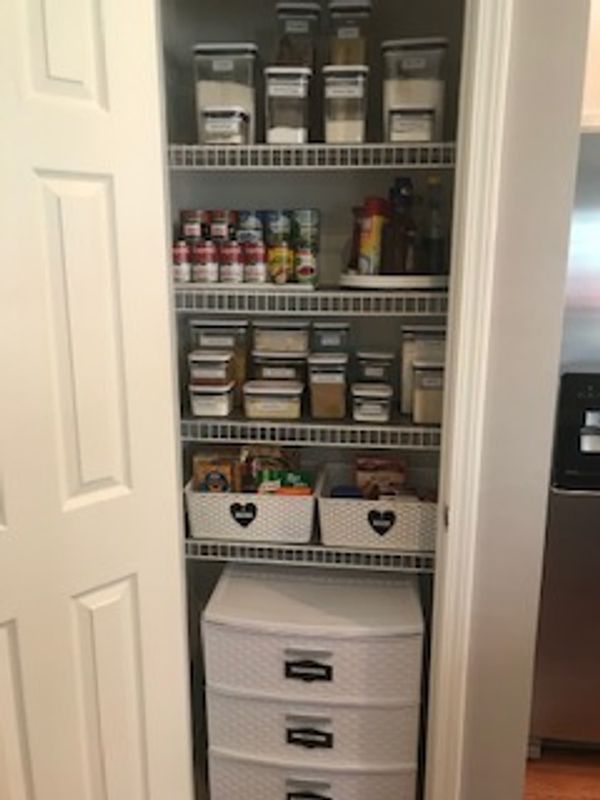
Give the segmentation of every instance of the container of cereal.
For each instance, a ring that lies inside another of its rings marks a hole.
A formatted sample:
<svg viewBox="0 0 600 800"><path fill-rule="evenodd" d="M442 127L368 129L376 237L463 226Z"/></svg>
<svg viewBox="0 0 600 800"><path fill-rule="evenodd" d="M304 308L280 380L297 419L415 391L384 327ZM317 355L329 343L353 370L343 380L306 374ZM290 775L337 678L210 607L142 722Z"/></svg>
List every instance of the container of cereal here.
<svg viewBox="0 0 600 800"><path fill-rule="evenodd" d="M299 419L301 415L301 403L304 385L296 381L282 381L259 380L247 382L244 386L244 408L246 416L251 419L292 420Z"/></svg>
<svg viewBox="0 0 600 800"><path fill-rule="evenodd" d="M358 351L357 355L358 367L358 381L367 383L372 382L387 383L391 383L392 377L392 370L394 359L394 353L390 351Z"/></svg>
<svg viewBox="0 0 600 800"><path fill-rule="evenodd" d="M442 421L444 386L444 363L433 361L414 361L413 366L413 421L417 424L441 425Z"/></svg>
<svg viewBox="0 0 600 800"><path fill-rule="evenodd" d="M265 69L266 105L266 140L268 144L303 144L309 141L309 88L312 71L309 67L269 67Z"/></svg>
<svg viewBox="0 0 600 800"><path fill-rule="evenodd" d="M229 385L234 379L234 372L233 353L229 351L205 350L196 350L188 354L188 364L190 381L191 385L220 386Z"/></svg>
<svg viewBox="0 0 600 800"><path fill-rule="evenodd" d="M334 66L330 65L323 68L325 83L324 91L325 95L325 141L329 144L340 144L344 143L359 144L366 142L367 88L368 67L360 65L352 66Z"/></svg>
<svg viewBox="0 0 600 800"><path fill-rule="evenodd" d="M189 388L191 411L194 416L203 417L226 417L230 415L233 409L233 382L224 386L206 386L190 385Z"/></svg>
<svg viewBox="0 0 600 800"><path fill-rule="evenodd" d="M256 379L263 380L292 380L304 383L306 380L306 361L309 353L300 353L296 354L272 352L253 351L253 355L254 372Z"/></svg>
<svg viewBox="0 0 600 800"><path fill-rule="evenodd" d="M388 384L380 383L358 383L352 385L353 419L358 422L375 423L385 423L390 421L391 405L393 393L392 387Z"/></svg>
<svg viewBox="0 0 600 800"><path fill-rule="evenodd" d="M316 351L340 352L348 349L349 340L350 324L346 322L330 321L332 322L314 322L312 328L313 350Z"/></svg>
<svg viewBox="0 0 600 800"><path fill-rule="evenodd" d="M295 320L267 320L254 322L254 349L260 351L272 351L282 353L289 353L304 354L309 348L309 331L310 325L309 321Z"/></svg>
<svg viewBox="0 0 600 800"><path fill-rule="evenodd" d="M311 406L312 417L316 419L343 419L346 415L346 398L347 382L346 378L348 361L348 355L344 353L314 353L308 358Z"/></svg>

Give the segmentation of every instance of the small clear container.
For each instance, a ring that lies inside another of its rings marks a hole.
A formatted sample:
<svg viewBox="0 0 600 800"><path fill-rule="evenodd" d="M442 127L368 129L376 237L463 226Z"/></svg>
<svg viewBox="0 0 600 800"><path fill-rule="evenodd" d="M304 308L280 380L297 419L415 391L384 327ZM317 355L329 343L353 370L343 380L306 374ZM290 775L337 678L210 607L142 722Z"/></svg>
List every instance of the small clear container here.
<svg viewBox="0 0 600 800"><path fill-rule="evenodd" d="M206 386L190 385L189 388L191 412L194 416L203 417L227 417L232 413L233 407L233 389L234 385L232 381L231 383L224 386Z"/></svg>
<svg viewBox="0 0 600 800"><path fill-rule="evenodd" d="M320 4L315 2L279 2L276 6L279 28L279 39L275 63L279 66L301 66L314 69L316 49L318 38L320 15L321 11Z"/></svg>
<svg viewBox="0 0 600 800"><path fill-rule="evenodd" d="M392 371L394 360L394 353L390 351L358 351L357 355L358 363L358 377L359 381L364 383L375 382L391 384L392 378Z"/></svg>
<svg viewBox="0 0 600 800"><path fill-rule="evenodd" d="M349 344L350 324L347 322L315 322L312 327L313 337L313 350L319 352L336 352L347 351Z"/></svg>
<svg viewBox="0 0 600 800"><path fill-rule="evenodd" d="M382 47L384 66L383 104L385 141L392 141L392 122L399 111L426 110L433 112L432 137L440 142L443 138L447 40L437 38L404 39L383 42Z"/></svg>
<svg viewBox="0 0 600 800"><path fill-rule="evenodd" d="M254 349L258 351L269 351L288 354L292 353L303 354L309 349L309 333L310 325L309 321L293 320L268 320L254 322Z"/></svg>
<svg viewBox="0 0 600 800"><path fill-rule="evenodd" d="M196 350L188 354L189 377L191 385L220 386L229 385L234 379L234 373L233 352L229 351L203 350Z"/></svg>
<svg viewBox="0 0 600 800"><path fill-rule="evenodd" d="M413 405L413 362L418 361L434 361L443 362L445 357L446 335L446 328L442 326L404 326L402 330L401 403L401 411L405 414L411 414Z"/></svg>
<svg viewBox="0 0 600 800"><path fill-rule="evenodd" d="M309 88L312 71L309 67L270 67L265 70L266 104L266 141L270 144L303 144L309 141Z"/></svg>
<svg viewBox="0 0 600 800"><path fill-rule="evenodd" d="M249 144L254 142L256 117L255 104L255 78L257 47L254 43L215 43L213 44L198 44L193 48L196 92L196 106L199 140L201 144L206 143L204 139L205 132L204 113L206 109L231 109L245 114L247 118Z"/></svg>
<svg viewBox="0 0 600 800"><path fill-rule="evenodd" d="M199 139L205 144L220 145L236 145L249 144L250 129L249 124L249 117L243 108L208 107L199 112L201 130Z"/></svg>
<svg viewBox="0 0 600 800"><path fill-rule="evenodd" d="M347 371L348 355L344 353L314 353L308 358L311 407L311 416L316 419L343 419L346 415Z"/></svg>
<svg viewBox="0 0 600 800"><path fill-rule="evenodd" d="M246 416L251 419L288 420L295 420L301 417L301 404L304 384L294 381L268 381L249 381L244 386L244 408Z"/></svg>
<svg viewBox="0 0 600 800"><path fill-rule="evenodd" d="M324 82L325 142L331 144L343 143L360 144L366 141L367 91L368 67L359 65L351 66L330 66L323 67Z"/></svg>
<svg viewBox="0 0 600 800"><path fill-rule="evenodd" d="M377 423L386 423L390 420L393 389L389 384L377 383L357 383L352 385L353 419L358 422Z"/></svg>
<svg viewBox="0 0 600 800"><path fill-rule="evenodd" d="M254 374L256 379L261 380L292 380L304 383L306 380L306 361L308 356L308 352L295 354L274 352L253 351Z"/></svg>
<svg viewBox="0 0 600 800"><path fill-rule="evenodd" d="M413 420L415 424L441 425L443 413L444 379L444 371L445 367L443 362L429 361L414 361L413 366Z"/></svg>
<svg viewBox="0 0 600 800"><path fill-rule="evenodd" d="M367 46L368 30L371 12L371 0L331 0L329 7L332 28L329 51L330 63L334 65L346 65L367 64Z"/></svg>
<svg viewBox="0 0 600 800"><path fill-rule="evenodd" d="M233 351L233 378L236 384L234 395L237 405L241 405L241 388L247 377L248 320L230 320L216 319L214 320L190 320L190 336L192 344L195 349L223 351L228 350Z"/></svg>

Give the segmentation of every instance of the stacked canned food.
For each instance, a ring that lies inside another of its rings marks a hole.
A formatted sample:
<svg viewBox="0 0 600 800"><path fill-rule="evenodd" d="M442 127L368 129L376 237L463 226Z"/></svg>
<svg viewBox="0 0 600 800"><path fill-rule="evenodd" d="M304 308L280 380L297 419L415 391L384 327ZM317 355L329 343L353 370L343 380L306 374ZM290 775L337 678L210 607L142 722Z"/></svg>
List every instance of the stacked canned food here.
<svg viewBox="0 0 600 800"><path fill-rule="evenodd" d="M268 284L301 284L309 287L316 285L318 274L318 258L320 238L320 212L316 209L270 210L206 210L193 209L181 211L180 236L173 245L173 275L176 283Z"/></svg>

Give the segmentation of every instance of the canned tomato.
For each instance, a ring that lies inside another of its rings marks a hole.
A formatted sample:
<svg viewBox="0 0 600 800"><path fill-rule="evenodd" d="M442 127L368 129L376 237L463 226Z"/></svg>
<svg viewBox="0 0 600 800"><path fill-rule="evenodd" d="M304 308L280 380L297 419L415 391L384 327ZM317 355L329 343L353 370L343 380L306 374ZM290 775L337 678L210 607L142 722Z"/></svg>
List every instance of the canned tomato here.
<svg viewBox="0 0 600 800"><path fill-rule="evenodd" d="M263 239L263 224L258 212L254 211L240 211L238 217L237 240L241 243L248 243L261 242Z"/></svg>
<svg viewBox="0 0 600 800"><path fill-rule="evenodd" d="M267 280L266 247L263 242L249 242L244 245L244 281L250 283L265 283Z"/></svg>
<svg viewBox="0 0 600 800"><path fill-rule="evenodd" d="M320 213L318 209L295 209L292 213L292 241L295 248L310 248L315 252L319 249L320 229Z"/></svg>
<svg viewBox="0 0 600 800"><path fill-rule="evenodd" d="M268 270L270 279L277 284L284 284L292 279L293 273L293 252L286 240L268 249Z"/></svg>
<svg viewBox="0 0 600 800"><path fill-rule="evenodd" d="M298 283L315 283L317 275L317 265L316 254L309 247L301 248L295 251L294 263L295 271L295 276Z"/></svg>
<svg viewBox="0 0 600 800"><path fill-rule="evenodd" d="M219 272L220 281L228 283L242 283L244 276L244 269L241 245L235 241L224 241L220 247Z"/></svg>
<svg viewBox="0 0 600 800"><path fill-rule="evenodd" d="M194 282L207 283L213 283L218 282L219 278L218 248L210 239L199 243L192 248L192 279Z"/></svg>
<svg viewBox="0 0 600 800"><path fill-rule="evenodd" d="M182 210L180 215L182 236L187 240L197 240L208 236L210 225L210 216L208 211L197 209L189 209L187 210Z"/></svg>
<svg viewBox="0 0 600 800"><path fill-rule="evenodd" d="M289 241L291 233L291 219L289 211L271 210L263 212L265 220L265 238L268 246L273 247Z"/></svg>
<svg viewBox="0 0 600 800"><path fill-rule="evenodd" d="M229 210L225 210L221 209L210 212L210 238L215 241L225 241L229 239L234 235L237 221L237 212Z"/></svg>
<svg viewBox="0 0 600 800"><path fill-rule="evenodd" d="M172 254L173 268L173 278L176 283L188 283L191 278L191 269L189 249L187 243L183 240L178 240L173 246Z"/></svg>

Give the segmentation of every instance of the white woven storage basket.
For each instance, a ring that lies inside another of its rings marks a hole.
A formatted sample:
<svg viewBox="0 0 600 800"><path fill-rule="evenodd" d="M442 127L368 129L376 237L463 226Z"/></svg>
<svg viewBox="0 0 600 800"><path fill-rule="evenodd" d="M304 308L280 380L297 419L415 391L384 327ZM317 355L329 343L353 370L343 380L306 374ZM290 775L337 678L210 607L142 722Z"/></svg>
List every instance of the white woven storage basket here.
<svg viewBox="0 0 600 800"><path fill-rule="evenodd" d="M313 534L317 485L312 496L294 496L239 493L214 493L193 491L189 482L185 489L186 502L192 539L219 539L236 541L265 542L308 543Z"/></svg>
<svg viewBox="0 0 600 800"><path fill-rule="evenodd" d="M318 510L322 544L327 546L393 550L415 552L431 552L435 550L437 515L437 503L424 502L412 497L388 498L375 501L331 498L329 494L332 486L352 483L350 469L344 465L331 464L326 467L323 487L318 499Z"/></svg>
<svg viewBox="0 0 600 800"><path fill-rule="evenodd" d="M254 696L242 692L218 690L208 686L206 694L209 738L212 747L232 750L251 757L287 760L309 765L331 765L366 764L392 767L400 763L414 765L416 770L419 726L419 706L389 704L376 706L345 702L331 703L305 703L267 695Z"/></svg>
<svg viewBox="0 0 600 800"><path fill-rule="evenodd" d="M291 762L243 758L238 753L210 748L209 761L211 800L337 800L415 800L416 770L410 766L397 765L393 770L369 769L359 764L342 768L308 767Z"/></svg>

